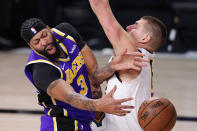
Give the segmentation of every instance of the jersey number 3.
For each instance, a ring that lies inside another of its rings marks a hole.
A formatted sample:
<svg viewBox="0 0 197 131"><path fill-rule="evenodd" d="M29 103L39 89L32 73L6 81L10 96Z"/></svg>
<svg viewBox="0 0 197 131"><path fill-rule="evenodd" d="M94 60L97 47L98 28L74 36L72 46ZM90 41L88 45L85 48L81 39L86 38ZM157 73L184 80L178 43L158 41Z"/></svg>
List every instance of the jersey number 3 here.
<svg viewBox="0 0 197 131"><path fill-rule="evenodd" d="M83 75L80 75L77 80L78 87L79 86L81 86L81 89L80 94L85 95L87 94L88 90L85 80L85 79Z"/></svg>

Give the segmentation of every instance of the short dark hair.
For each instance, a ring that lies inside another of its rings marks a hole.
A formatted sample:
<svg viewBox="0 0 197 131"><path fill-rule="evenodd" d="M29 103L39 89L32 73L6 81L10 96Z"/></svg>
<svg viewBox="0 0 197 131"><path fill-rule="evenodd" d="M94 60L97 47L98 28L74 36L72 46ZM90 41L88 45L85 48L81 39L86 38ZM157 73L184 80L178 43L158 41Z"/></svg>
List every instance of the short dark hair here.
<svg viewBox="0 0 197 131"><path fill-rule="evenodd" d="M20 30L20 34L23 39L28 43L35 34L41 30L47 27L46 26L46 25L41 19L37 18L30 18L23 22ZM30 30L32 29L33 26L34 31Z"/></svg>
<svg viewBox="0 0 197 131"><path fill-rule="evenodd" d="M160 48L161 45L165 42L167 35L167 30L165 25L162 21L155 17L151 16L142 16L144 17L140 17L145 20L146 20L151 27L152 28L152 32L154 36L153 42L152 44L152 48L154 51Z"/></svg>

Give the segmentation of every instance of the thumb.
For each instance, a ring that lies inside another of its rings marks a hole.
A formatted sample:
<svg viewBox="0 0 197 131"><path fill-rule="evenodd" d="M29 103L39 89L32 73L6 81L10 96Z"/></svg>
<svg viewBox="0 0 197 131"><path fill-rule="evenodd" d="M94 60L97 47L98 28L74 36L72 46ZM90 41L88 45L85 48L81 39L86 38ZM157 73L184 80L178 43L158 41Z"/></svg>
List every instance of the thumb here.
<svg viewBox="0 0 197 131"><path fill-rule="evenodd" d="M109 96L113 97L114 94L117 88L116 84L113 89L109 92Z"/></svg>
<svg viewBox="0 0 197 131"><path fill-rule="evenodd" d="M126 48L121 55L122 56L126 54L128 49Z"/></svg>

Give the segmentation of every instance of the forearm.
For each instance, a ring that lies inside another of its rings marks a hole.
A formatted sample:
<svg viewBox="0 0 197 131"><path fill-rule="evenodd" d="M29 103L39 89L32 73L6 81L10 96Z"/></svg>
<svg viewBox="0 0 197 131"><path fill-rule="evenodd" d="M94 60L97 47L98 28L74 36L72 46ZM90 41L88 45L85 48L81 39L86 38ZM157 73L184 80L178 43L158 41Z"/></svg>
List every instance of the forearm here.
<svg viewBox="0 0 197 131"><path fill-rule="evenodd" d="M113 46L117 44L120 39L121 31L120 25L119 24L116 20L111 10L111 8L108 1L98 0L89 0L91 7L97 17L99 21L102 26L105 33Z"/></svg>
<svg viewBox="0 0 197 131"><path fill-rule="evenodd" d="M96 84L100 85L98 84L100 84L108 78L113 75L115 71L113 67L113 64L111 63L106 64L108 65L102 65L104 66L98 65L94 73L94 77L93 77L96 82Z"/></svg>
<svg viewBox="0 0 197 131"><path fill-rule="evenodd" d="M85 110L93 111L97 111L96 105L95 101L97 100L90 99L86 97L75 92L71 86L63 80L61 79L59 79L52 82L47 89L47 94L56 99L69 104L74 107Z"/></svg>
<svg viewBox="0 0 197 131"><path fill-rule="evenodd" d="M81 51L84 58L87 69L89 76L92 80L93 85L96 84L94 85L99 85L106 79L111 76L114 72L112 64L108 64L104 66L102 66L98 65L98 64L94 55L90 48L86 45Z"/></svg>
<svg viewBox="0 0 197 131"><path fill-rule="evenodd" d="M105 96L99 99L91 99L84 96L75 92L73 88L65 81L61 79L59 79L52 82L47 89L47 94L53 98L54 98L65 103L67 103L74 107L79 109L91 111L95 111L104 112L121 116L126 115L126 113L130 113L131 112L123 109L132 109L133 107L134 106L126 105L121 105L121 103L131 100L133 99L131 98L126 98L117 100L113 99L113 95L116 89L116 87Z"/></svg>
<svg viewBox="0 0 197 131"><path fill-rule="evenodd" d="M94 111L96 111L96 108L95 103L93 99L90 99L84 96L74 92L70 94L69 94L64 97L65 101L66 102L73 106L74 107L85 110Z"/></svg>
<svg viewBox="0 0 197 131"><path fill-rule="evenodd" d="M125 49L125 47L127 47L129 53L130 52L136 51L136 48L134 44L134 39L130 38L128 34L122 27L118 22L114 16L113 14L110 6L108 0L89 0L90 4L100 23L101 24L106 35L110 41L114 49L115 54L118 55L122 53Z"/></svg>

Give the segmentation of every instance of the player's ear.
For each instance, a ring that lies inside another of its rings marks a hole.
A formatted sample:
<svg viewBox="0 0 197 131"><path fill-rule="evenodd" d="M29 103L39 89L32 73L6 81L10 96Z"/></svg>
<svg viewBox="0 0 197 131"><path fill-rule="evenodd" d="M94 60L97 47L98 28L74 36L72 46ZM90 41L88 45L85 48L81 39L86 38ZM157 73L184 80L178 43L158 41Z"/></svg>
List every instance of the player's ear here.
<svg viewBox="0 0 197 131"><path fill-rule="evenodd" d="M151 40L151 36L150 33L146 33L142 39L141 39L140 43L147 43Z"/></svg>

